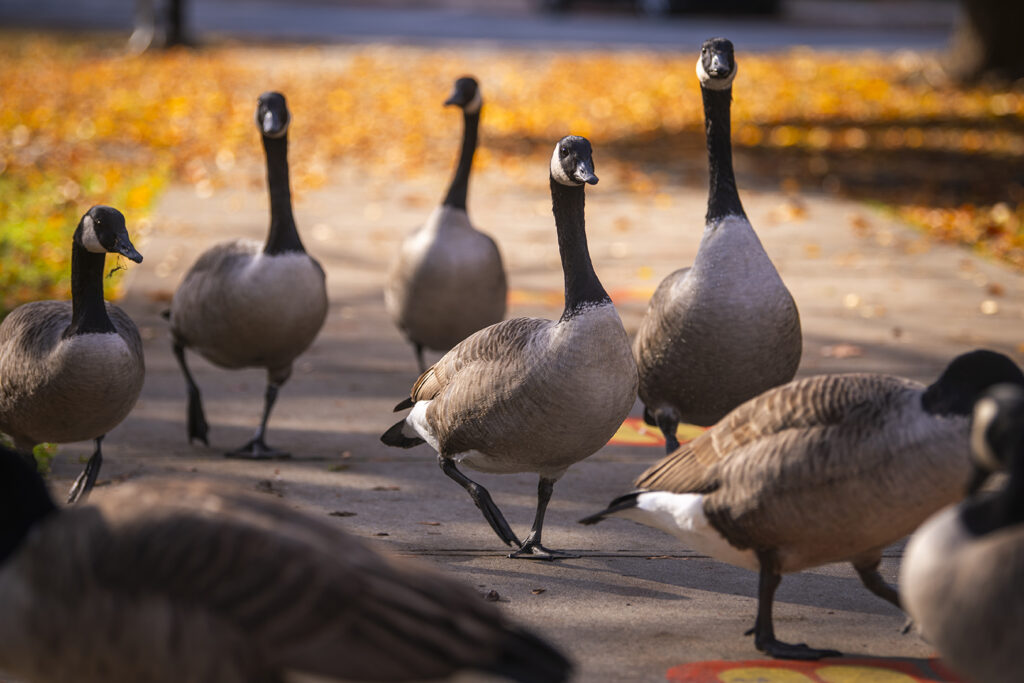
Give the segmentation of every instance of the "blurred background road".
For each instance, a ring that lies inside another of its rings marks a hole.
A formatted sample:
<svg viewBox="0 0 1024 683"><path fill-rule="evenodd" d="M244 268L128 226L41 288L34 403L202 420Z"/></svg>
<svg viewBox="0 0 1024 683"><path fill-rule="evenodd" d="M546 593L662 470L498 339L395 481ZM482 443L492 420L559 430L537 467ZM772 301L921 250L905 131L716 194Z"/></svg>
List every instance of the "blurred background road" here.
<svg viewBox="0 0 1024 683"><path fill-rule="evenodd" d="M575 1L557 12L546 9L542 0L423 0L392 0L352 2L333 0L187 0L183 3L186 24L192 37L200 41L232 38L253 41L460 43L481 41L501 45L544 46L561 49L590 47L674 50L683 45L692 45L727 30L733 42L747 50L771 50L797 45L833 49L941 49L946 44L958 7L954 1L890 0L867 2L860 0L807 0L690 2L702 11L660 15L664 1L646 11L626 0ZM135 8L134 0L3 0L0 4L0 22L11 25L120 30L131 30ZM708 8L746 5L776 7L776 12L730 12L708 15Z"/></svg>

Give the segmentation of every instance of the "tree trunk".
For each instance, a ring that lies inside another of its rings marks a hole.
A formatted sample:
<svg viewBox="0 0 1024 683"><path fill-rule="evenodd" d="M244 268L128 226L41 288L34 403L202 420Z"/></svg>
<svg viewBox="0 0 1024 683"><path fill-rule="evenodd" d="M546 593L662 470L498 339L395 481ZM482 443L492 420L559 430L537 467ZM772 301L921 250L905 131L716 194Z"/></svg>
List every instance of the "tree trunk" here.
<svg viewBox="0 0 1024 683"><path fill-rule="evenodd" d="M954 33L947 61L950 74L962 82L973 82L990 78L1013 81L1024 77L1024 41L1019 36L1024 23L1024 3L1019 0L960 0L963 10L961 20Z"/></svg>

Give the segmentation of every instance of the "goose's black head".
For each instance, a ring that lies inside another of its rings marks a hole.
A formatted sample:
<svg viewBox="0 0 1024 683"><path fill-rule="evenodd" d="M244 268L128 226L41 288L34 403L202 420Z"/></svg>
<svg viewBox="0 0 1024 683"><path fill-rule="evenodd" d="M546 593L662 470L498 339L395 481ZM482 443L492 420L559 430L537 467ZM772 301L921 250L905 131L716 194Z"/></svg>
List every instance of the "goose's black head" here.
<svg viewBox="0 0 1024 683"><path fill-rule="evenodd" d="M482 105L482 98L478 83L474 78L467 76L459 78L455 82L454 87L451 93L444 103L445 106L457 106L463 109L466 114L472 114L478 112Z"/></svg>
<svg viewBox="0 0 1024 683"><path fill-rule="evenodd" d="M597 185L598 179L594 172L594 163L592 157L592 148L590 143L585 137L570 135L561 139L556 145L550 163L550 169L551 177L560 184L568 186L579 186L585 184Z"/></svg>
<svg viewBox="0 0 1024 683"><path fill-rule="evenodd" d="M15 551L34 524L57 510L42 478L38 473L30 454L23 455L0 444L0 564L4 561Z"/></svg>
<svg viewBox="0 0 1024 683"><path fill-rule="evenodd" d="M73 236L73 241L91 253L115 253L120 254L137 263L142 262L143 257L134 247L129 238L123 214L110 206L96 205L89 209L82 217Z"/></svg>
<svg viewBox="0 0 1024 683"><path fill-rule="evenodd" d="M696 66L696 72L703 88L714 90L724 90L731 86L737 70L732 42L724 38L712 38L704 41Z"/></svg>
<svg viewBox="0 0 1024 683"><path fill-rule="evenodd" d="M985 391L997 384L1008 383L1024 387L1024 374L1012 360L1003 354L988 350L977 350L957 356L946 368L938 379L926 389L922 398L922 408L930 414L970 416L976 402Z"/></svg>
<svg viewBox="0 0 1024 683"><path fill-rule="evenodd" d="M971 432L971 449L974 472L966 493L971 495L981 488L991 473L1010 469L1013 459L1024 458L1024 387L1014 384L999 384L988 390L975 404Z"/></svg>
<svg viewBox="0 0 1024 683"><path fill-rule="evenodd" d="M256 123L263 136L270 138L280 138L286 134L290 123L290 115L285 98L281 93L270 91L262 94L258 99L258 104L255 116Z"/></svg>

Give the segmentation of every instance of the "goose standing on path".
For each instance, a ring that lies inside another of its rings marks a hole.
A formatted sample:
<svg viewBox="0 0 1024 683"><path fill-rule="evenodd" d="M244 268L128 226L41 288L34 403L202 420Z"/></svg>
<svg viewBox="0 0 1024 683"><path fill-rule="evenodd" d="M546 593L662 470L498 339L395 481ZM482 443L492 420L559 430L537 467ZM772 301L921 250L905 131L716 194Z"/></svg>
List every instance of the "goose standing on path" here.
<svg viewBox="0 0 1024 683"><path fill-rule="evenodd" d="M106 433L123 421L135 404L143 384L145 372L141 339L136 326L123 310L104 301L103 288L105 254L116 252L139 264L143 258L130 242L123 215L115 208L99 205L89 208L80 221L72 238L71 301L42 301L23 304L10 313L0 325L0 430L12 437L16 448L25 453L33 463L32 450L37 443L95 440L95 450L70 490L69 503L83 500L95 484L102 462L101 443Z"/></svg>
<svg viewBox="0 0 1024 683"><path fill-rule="evenodd" d="M645 420L662 431L669 454L679 447L675 431L680 422L705 426L712 425L744 401L794 378L803 348L798 308L748 221L740 200L733 171L730 135L730 105L736 69L731 41L714 37L703 44L697 66L704 106L710 177L710 187L704 232L693 266L675 271L662 281L652 297L633 344L640 380L638 395L645 406Z"/></svg>
<svg viewBox="0 0 1024 683"><path fill-rule="evenodd" d="M566 136L556 146L550 162L550 186L565 288L565 307L559 321L519 317L484 328L455 347L415 381L410 397L398 405L395 411L411 407L411 413L381 436L384 444L407 448L426 442L436 450L442 471L466 489L492 528L505 543L519 548L509 556L550 560L568 555L545 548L541 542L543 520L554 484L571 465L587 457L605 445L623 421L635 401L637 378L628 340L616 310L593 269L587 245L584 218L584 184L596 184L590 142L579 136ZM520 543L486 490L457 470L457 462L487 473L538 472L538 501L530 537Z"/></svg>
<svg viewBox="0 0 1024 683"><path fill-rule="evenodd" d="M208 445L208 428L198 388L186 364L185 348L193 348L213 364L226 368L265 367L268 375L262 419L252 440L226 456L245 458L282 458L290 454L269 447L264 440L268 421L280 387L290 377L294 360L310 346L325 321L328 306L324 270L304 249L292 213L287 154L287 132L291 119L283 94L268 91L259 97L256 118L266 156L270 206L270 229L264 245L247 238L220 244L205 251L190 268L174 295L169 315L173 350L184 375L188 392L187 424L189 441L197 439Z"/></svg>
<svg viewBox="0 0 1024 683"><path fill-rule="evenodd" d="M982 683L1000 683L1021 678L1020 645L1024 640L1024 591L1020 590L1024 569L1024 391L1016 385L995 387L975 406L972 445L976 471L982 473L971 482L968 501L935 514L915 533L906 549L900 572L903 600L907 610L926 640L938 650L942 659L968 679ZM999 492L975 495L989 471L1010 468L1010 478Z"/></svg>
<svg viewBox="0 0 1024 683"><path fill-rule="evenodd" d="M424 348L445 352L476 331L502 320L506 311L507 283L499 249L491 237L475 229L468 219L466 204L469 175L476 146L482 100L477 81L469 77L457 79L453 92L444 104L461 107L464 117L464 134L458 166L444 201L421 226L404 240L390 270L385 291L386 307L394 322L413 344L421 374L426 370L423 355Z"/></svg>
<svg viewBox="0 0 1024 683"><path fill-rule="evenodd" d="M267 497L220 489L201 481L139 482L116 487L94 504L61 510L54 505L39 474L12 452L0 447L0 662L0 670L35 683L175 683L265 683L289 681L403 681L441 678L466 669L486 671L518 681L563 682L572 667L560 653L533 634L507 622L500 611L473 590L417 562L380 555L333 525L297 512Z"/></svg>
<svg viewBox="0 0 1024 683"><path fill-rule="evenodd" d="M613 501L606 510L580 521L590 525L610 516L621 516L668 532L696 550L733 565L760 571L758 615L753 630L756 648L776 658L815 659L840 653L784 643L775 639L771 605L782 575L833 562L850 561L867 589L898 607L897 592L886 584L877 570L883 548L910 533L934 511L963 497L963 484L970 470L968 451L970 413L975 400L989 387L1005 381L1024 386L1024 374L1007 356L981 350L957 356L930 387L898 377L870 374L824 375L798 380L769 391L741 405L705 433L651 467L635 481L636 490Z"/></svg>

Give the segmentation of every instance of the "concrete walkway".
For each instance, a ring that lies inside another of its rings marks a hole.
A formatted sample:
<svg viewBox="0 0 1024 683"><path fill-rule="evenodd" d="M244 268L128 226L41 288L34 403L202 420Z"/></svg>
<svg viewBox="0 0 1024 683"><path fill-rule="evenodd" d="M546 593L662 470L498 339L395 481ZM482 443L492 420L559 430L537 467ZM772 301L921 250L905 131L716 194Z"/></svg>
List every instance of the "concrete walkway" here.
<svg viewBox="0 0 1024 683"><path fill-rule="evenodd" d="M147 380L133 415L107 437L101 485L162 474L223 479L279 496L288 504L332 521L390 551L421 556L486 593L495 591L505 611L561 645L578 662L578 681L663 680L667 668L692 660L757 658L758 654L743 633L754 622L757 576L700 556L663 534L619 519L585 529L575 520L602 507L663 452L658 446L612 444L571 469L556 487L545 530L548 546L582 552L583 558L553 563L510 560L468 497L440 472L427 445L408 451L385 448L377 438L396 418L390 411L416 378L414 355L385 316L381 291L387 266L400 235L423 219L443 192L448 172L414 182L383 184L339 167L322 190L306 193L294 208L306 245L327 269L331 307L326 327L283 389L271 422L269 441L296 454L291 461L253 463L225 459L220 453L247 440L261 410L264 379L262 371L223 372L192 355L192 366L205 395L212 447L186 444L184 385L170 351L166 324L159 316L189 263L212 243L243 235L262 240L267 224L267 200L263 188L227 190L201 200L191 187L173 186L163 196L139 245L146 262L130 270L125 305L146 339ZM955 247L932 245L918 233L863 206L818 196L791 197L740 190L750 218L797 300L803 320L805 348L800 374L861 371L895 373L930 382L953 355L981 346L1010 353L1018 362L1024 334L1024 276ZM660 201L623 192L612 173L588 191L588 230L594 264L632 334L653 288L667 273L692 261L703 225L705 189L664 186ZM776 622L780 638L872 657L929 657L932 650L916 635L899 635L904 616L862 588L851 568L834 565L785 578L777 597ZM495 173L475 175L470 192L470 216L502 244L513 291L510 315L559 315L561 283L545 167L538 166L536 182L517 188ZM532 521L536 484L534 476L479 476L520 535ZM53 470L55 487L66 488L90 444L62 445ZM894 582L900 554L899 547L887 551L882 573Z"/></svg>

